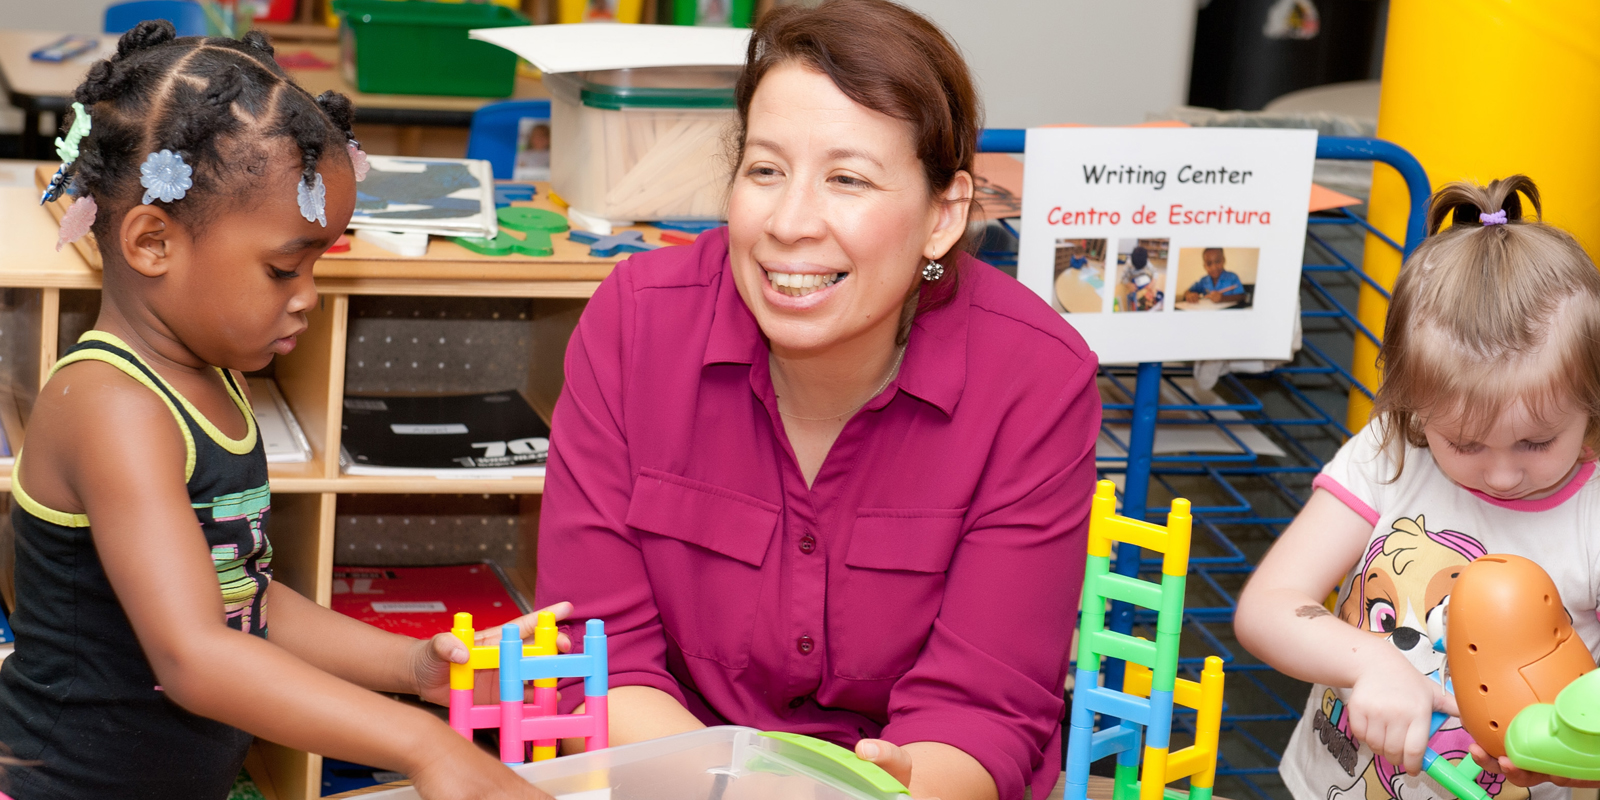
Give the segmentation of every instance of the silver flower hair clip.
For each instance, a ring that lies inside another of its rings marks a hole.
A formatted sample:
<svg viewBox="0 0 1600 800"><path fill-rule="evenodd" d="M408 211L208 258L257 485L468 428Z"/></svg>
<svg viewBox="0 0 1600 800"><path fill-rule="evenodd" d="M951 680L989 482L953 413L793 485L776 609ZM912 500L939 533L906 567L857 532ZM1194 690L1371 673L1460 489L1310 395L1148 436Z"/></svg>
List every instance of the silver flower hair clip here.
<svg viewBox="0 0 1600 800"><path fill-rule="evenodd" d="M304 180L297 182L297 199L301 215L309 222L317 222L325 228L327 223L325 213L326 189L322 176L319 171L315 176L314 184L308 185Z"/></svg>
<svg viewBox="0 0 1600 800"><path fill-rule="evenodd" d="M191 167L185 163L180 154L167 149L150 153L140 167L140 183L146 189L142 198L142 204L151 204L156 198L168 203L183 198L187 190L193 186Z"/></svg>

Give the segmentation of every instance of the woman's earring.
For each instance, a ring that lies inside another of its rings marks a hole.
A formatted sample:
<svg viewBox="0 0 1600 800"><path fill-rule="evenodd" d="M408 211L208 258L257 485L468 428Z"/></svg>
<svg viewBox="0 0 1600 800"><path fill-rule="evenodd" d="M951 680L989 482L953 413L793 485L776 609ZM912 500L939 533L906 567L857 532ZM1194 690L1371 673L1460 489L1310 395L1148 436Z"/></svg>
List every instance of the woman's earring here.
<svg viewBox="0 0 1600 800"><path fill-rule="evenodd" d="M944 266L937 261L929 260L922 270L922 276L925 281L936 281L941 279L944 273Z"/></svg>

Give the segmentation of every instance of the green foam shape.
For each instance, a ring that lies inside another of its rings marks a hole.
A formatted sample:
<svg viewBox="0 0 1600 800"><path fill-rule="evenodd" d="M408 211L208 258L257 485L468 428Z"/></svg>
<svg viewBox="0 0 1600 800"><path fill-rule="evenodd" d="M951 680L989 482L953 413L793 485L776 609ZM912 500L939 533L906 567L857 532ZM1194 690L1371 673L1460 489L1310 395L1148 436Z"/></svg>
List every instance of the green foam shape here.
<svg viewBox="0 0 1600 800"><path fill-rule="evenodd" d="M538 232L549 234L565 232L569 229L567 219L561 214L547 210L523 206L508 206L497 210L497 218L500 225L511 230L533 233Z"/></svg>
<svg viewBox="0 0 1600 800"><path fill-rule="evenodd" d="M1523 769L1580 780L1600 780L1600 670L1593 670L1577 678L1558 694L1554 704L1532 704L1520 711L1507 729L1505 740L1507 754L1515 765Z"/></svg>
<svg viewBox="0 0 1600 800"><path fill-rule="evenodd" d="M554 256L554 250L549 232L535 231L526 232L526 238L519 241L515 240L513 248L517 253L537 257Z"/></svg>
<svg viewBox="0 0 1600 800"><path fill-rule="evenodd" d="M457 237L452 240L464 248L479 254L489 256L507 256L517 251L517 245L522 244L512 236L497 236L490 239L474 237Z"/></svg>

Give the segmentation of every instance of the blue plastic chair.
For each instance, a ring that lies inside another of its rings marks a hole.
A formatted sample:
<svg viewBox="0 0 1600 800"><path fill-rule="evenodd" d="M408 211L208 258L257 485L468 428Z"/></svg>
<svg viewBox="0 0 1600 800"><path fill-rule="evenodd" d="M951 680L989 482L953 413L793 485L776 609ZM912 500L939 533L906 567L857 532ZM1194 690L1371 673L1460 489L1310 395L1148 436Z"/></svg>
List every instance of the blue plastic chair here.
<svg viewBox="0 0 1600 800"><path fill-rule="evenodd" d="M143 21L161 19L172 22L179 37L208 35L205 13L199 3L186 0L134 0L112 5L106 9L104 19L104 33L118 34L128 31Z"/></svg>
<svg viewBox="0 0 1600 800"><path fill-rule="evenodd" d="M481 106L472 116L466 158L487 160L491 163L494 178L498 180L512 180L515 166L520 121L525 118L550 119L551 109L549 100L513 100Z"/></svg>

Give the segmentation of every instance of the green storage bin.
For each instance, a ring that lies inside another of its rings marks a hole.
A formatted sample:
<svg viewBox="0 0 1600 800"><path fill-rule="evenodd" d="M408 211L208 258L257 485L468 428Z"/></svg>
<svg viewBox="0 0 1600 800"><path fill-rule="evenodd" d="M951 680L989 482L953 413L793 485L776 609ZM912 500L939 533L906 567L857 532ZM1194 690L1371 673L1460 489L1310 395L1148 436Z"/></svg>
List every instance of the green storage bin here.
<svg viewBox="0 0 1600 800"><path fill-rule="evenodd" d="M422 2L415 0L333 0L333 9L341 16L341 50L347 76L360 92L493 97L508 97L514 89L517 55L496 45L468 38L471 29L527 25L531 22L517 11L496 4Z"/></svg>

